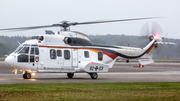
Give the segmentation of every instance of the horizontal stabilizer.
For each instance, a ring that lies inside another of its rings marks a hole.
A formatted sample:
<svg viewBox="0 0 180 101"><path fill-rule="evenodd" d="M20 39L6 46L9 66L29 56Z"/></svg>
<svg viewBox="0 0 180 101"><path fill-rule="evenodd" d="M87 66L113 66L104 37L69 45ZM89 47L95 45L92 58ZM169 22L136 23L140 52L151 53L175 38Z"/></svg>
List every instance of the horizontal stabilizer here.
<svg viewBox="0 0 180 101"><path fill-rule="evenodd" d="M154 60L151 58L147 59L138 59L138 60L141 65L145 65L149 64L154 63Z"/></svg>
<svg viewBox="0 0 180 101"><path fill-rule="evenodd" d="M165 45L171 44L175 44L177 43L167 42L157 42L154 44Z"/></svg>

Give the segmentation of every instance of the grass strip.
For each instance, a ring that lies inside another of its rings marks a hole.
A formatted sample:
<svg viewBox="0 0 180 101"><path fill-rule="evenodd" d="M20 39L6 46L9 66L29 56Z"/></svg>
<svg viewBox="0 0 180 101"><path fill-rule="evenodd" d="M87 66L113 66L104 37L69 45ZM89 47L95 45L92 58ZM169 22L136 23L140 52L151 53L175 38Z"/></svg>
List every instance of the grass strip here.
<svg viewBox="0 0 180 101"><path fill-rule="evenodd" d="M179 100L180 98L180 83L173 83L166 82L162 83L73 83L53 84L12 84L0 85L0 101L15 101L24 100L24 101L28 100L32 101L41 100L49 100L47 101L56 100L71 100L75 101L88 100L86 101L93 100L101 100L105 101L110 100L120 101L129 100L133 100L144 101L144 100L148 101L156 100L160 101L175 100Z"/></svg>

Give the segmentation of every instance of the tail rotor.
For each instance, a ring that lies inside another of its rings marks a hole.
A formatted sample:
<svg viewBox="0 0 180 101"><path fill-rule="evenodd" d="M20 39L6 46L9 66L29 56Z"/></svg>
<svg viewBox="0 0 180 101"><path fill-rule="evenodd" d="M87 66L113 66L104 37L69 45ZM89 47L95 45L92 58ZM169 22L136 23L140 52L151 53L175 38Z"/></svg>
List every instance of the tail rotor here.
<svg viewBox="0 0 180 101"><path fill-rule="evenodd" d="M147 23L149 22L145 23L142 27L140 31L140 36L143 38L149 39L149 41L151 41L155 38L153 37L161 37L163 35L163 31L159 24L155 22Z"/></svg>

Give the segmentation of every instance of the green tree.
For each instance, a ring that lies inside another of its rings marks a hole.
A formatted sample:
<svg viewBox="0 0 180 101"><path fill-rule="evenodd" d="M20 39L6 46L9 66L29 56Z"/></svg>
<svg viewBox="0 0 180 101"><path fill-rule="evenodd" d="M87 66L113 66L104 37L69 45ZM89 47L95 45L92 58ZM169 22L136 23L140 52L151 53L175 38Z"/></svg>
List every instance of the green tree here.
<svg viewBox="0 0 180 101"><path fill-rule="evenodd" d="M7 46L3 45L5 44L0 43L0 55L1 57L8 54L8 50Z"/></svg>

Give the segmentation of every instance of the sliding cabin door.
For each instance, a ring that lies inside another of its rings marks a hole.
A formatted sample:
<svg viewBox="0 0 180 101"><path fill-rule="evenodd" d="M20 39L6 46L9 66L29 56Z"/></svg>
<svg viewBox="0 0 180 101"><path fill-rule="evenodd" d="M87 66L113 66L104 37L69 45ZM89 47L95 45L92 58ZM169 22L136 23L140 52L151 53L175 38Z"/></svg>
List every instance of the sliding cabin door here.
<svg viewBox="0 0 180 101"><path fill-rule="evenodd" d="M72 64L72 54L71 49L65 49L63 50L64 56L64 66L62 67L67 68L71 68Z"/></svg>
<svg viewBox="0 0 180 101"><path fill-rule="evenodd" d="M78 64L78 53L77 55L78 51L77 49L65 49L63 50L64 60L64 64L62 65L64 65L63 69L68 72L74 72L75 69L73 68L77 68Z"/></svg>
<svg viewBox="0 0 180 101"><path fill-rule="evenodd" d="M78 66L78 50L76 49L72 49L72 66L73 68L77 68Z"/></svg>

